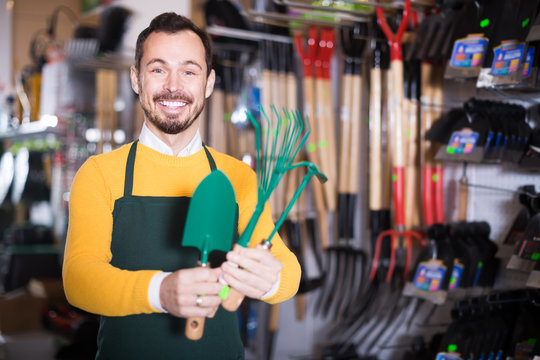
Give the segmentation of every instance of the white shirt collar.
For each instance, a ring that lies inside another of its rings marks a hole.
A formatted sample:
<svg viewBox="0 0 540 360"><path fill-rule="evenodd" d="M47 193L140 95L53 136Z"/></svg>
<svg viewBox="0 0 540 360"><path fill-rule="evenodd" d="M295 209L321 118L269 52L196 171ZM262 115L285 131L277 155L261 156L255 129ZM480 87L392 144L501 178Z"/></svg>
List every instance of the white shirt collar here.
<svg viewBox="0 0 540 360"><path fill-rule="evenodd" d="M145 121L143 124L141 132L139 136L139 142L144 145L149 147L159 152L164 154L173 156L184 157L192 155L199 151L202 147L202 140L198 129L194 137L189 144L176 155L174 155L172 149L148 129Z"/></svg>

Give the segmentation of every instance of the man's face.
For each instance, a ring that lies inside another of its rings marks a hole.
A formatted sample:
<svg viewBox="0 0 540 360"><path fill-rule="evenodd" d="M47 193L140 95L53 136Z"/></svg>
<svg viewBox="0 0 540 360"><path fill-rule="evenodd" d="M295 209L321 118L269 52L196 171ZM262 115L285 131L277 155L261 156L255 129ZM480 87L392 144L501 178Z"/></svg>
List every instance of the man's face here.
<svg viewBox="0 0 540 360"><path fill-rule="evenodd" d="M131 67L131 76L132 88L138 95L150 128L154 127L167 134L177 134L189 128L196 120L204 107L205 101L212 93L215 77L214 70L207 76L204 47L199 37L191 31L182 31L174 34L159 32L151 33L145 41L143 55L141 59L139 73L135 67Z"/></svg>

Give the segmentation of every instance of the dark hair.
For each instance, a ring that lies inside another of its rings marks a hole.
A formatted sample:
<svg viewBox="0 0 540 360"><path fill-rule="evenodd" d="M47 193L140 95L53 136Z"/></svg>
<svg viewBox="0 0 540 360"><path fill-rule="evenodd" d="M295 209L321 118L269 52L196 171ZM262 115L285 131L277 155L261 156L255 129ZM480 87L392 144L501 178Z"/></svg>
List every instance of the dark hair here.
<svg viewBox="0 0 540 360"><path fill-rule="evenodd" d="M163 32L172 34L183 31L193 31L201 40L205 49L205 58L207 69L207 76L209 75L212 68L212 51L210 38L206 32L195 25L191 20L184 16L171 12L167 12L157 16L151 21L150 25L139 34L136 44L135 59L135 66L138 72L140 69L140 64L143 54L143 47L146 40L151 33L156 32Z"/></svg>

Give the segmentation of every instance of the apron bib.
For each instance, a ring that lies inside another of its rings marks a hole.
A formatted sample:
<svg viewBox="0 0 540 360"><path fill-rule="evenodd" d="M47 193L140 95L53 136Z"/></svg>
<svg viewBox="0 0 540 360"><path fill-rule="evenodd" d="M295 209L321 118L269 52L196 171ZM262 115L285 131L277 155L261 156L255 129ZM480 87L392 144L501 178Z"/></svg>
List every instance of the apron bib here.
<svg viewBox="0 0 540 360"><path fill-rule="evenodd" d="M128 156L123 197L115 201L113 212L113 224L111 248L112 254L111 265L123 269L132 271L148 269L159 269L164 271L173 272L179 269L195 267L200 256L196 248L180 246L189 205L190 197L153 197L132 195L134 165L137 146L136 140L132 145ZM188 339L184 335L186 319L160 313L112 317L102 316L100 322L97 359L119 360L124 359L136 360L173 359L244 359L244 348L239 334L237 314L225 311L221 306L213 319L206 318L203 338L195 342ZM211 254L209 260L213 267L221 264L225 258L225 253L216 251ZM211 171L216 169L214 160L203 143Z"/></svg>

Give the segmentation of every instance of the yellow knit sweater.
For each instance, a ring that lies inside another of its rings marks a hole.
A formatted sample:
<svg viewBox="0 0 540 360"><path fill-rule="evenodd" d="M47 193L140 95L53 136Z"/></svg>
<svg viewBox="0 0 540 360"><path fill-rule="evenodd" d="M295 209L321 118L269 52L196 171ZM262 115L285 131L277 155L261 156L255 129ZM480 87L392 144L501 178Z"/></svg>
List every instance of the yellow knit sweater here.
<svg viewBox="0 0 540 360"><path fill-rule="evenodd" d="M112 213L115 201L123 196L126 160L131 143L112 152L92 157L80 168L74 180L71 190L69 209L69 222L63 268L63 279L66 296L71 304L86 311L107 316L121 316L157 312L148 302L148 289L151 278L161 269L152 269L137 271L122 270L111 265L111 253ZM138 143L134 172L133 196L165 196L170 197L187 196L191 197L196 187L210 171L207 159L203 149L188 157L175 157L162 154ZM245 163L209 148L218 168L228 176L234 188L239 209L239 233L244 230L254 209L257 200L256 175ZM301 269L295 256L277 235L272 241L271 253L283 263L278 292L263 301L270 303L282 302L294 296L298 289ZM252 236L250 246L254 246L270 234L273 228L270 210L267 205Z"/></svg>

